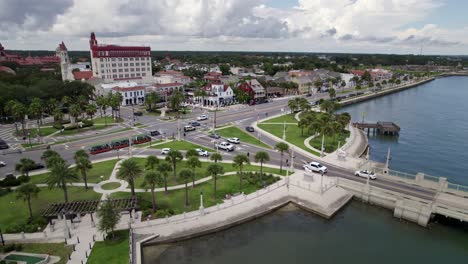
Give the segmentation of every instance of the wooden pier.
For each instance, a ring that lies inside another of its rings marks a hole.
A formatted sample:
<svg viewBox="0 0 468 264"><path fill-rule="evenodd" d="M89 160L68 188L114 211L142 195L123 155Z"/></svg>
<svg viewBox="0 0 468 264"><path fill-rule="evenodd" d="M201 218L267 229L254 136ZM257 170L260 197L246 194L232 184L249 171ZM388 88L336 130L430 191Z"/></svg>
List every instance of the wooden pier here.
<svg viewBox="0 0 468 264"><path fill-rule="evenodd" d="M370 133L370 130L373 129L373 132L376 133L383 135L387 135L398 136L400 131L400 127L396 124L392 122L387 122L367 123L362 123L356 122L358 123L353 123L353 126L360 129L364 130L367 129L367 132Z"/></svg>

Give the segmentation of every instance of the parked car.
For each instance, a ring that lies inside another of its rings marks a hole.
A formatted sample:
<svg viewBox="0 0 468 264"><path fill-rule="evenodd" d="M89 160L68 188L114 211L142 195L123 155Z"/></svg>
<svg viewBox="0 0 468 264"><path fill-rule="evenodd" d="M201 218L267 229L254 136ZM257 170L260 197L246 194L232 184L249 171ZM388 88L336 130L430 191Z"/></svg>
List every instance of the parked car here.
<svg viewBox="0 0 468 264"><path fill-rule="evenodd" d="M201 124L200 123L196 121L191 121L193 122L189 122L189 125L196 127L194 126L200 126Z"/></svg>
<svg viewBox="0 0 468 264"><path fill-rule="evenodd" d="M229 152L230 151L234 151L235 147L231 144L227 142L222 142L217 145L218 150L219 149L224 150Z"/></svg>
<svg viewBox="0 0 468 264"><path fill-rule="evenodd" d="M254 132L255 131L253 127L249 126L248 126L244 129L246 129L246 131L250 132Z"/></svg>
<svg viewBox="0 0 468 264"><path fill-rule="evenodd" d="M162 155L165 155L169 153L171 149L169 148L163 148L161 152Z"/></svg>
<svg viewBox="0 0 468 264"><path fill-rule="evenodd" d="M0 139L0 149L7 149L10 147L8 145L4 140Z"/></svg>
<svg viewBox="0 0 468 264"><path fill-rule="evenodd" d="M184 125L184 132L187 132L196 130L195 127L194 127L190 125L186 125L185 127Z"/></svg>
<svg viewBox="0 0 468 264"><path fill-rule="evenodd" d="M30 169L33 170L42 169L46 167L42 164L40 163L35 163L33 167Z"/></svg>
<svg viewBox="0 0 468 264"><path fill-rule="evenodd" d="M354 175L357 176L362 177L367 179L368 178L373 179L371 180L376 180L377 178L374 172L365 170L361 170L363 171L356 171Z"/></svg>
<svg viewBox="0 0 468 264"><path fill-rule="evenodd" d="M216 133L210 133L209 136L210 138L219 139L220 137L220 135Z"/></svg>
<svg viewBox="0 0 468 264"><path fill-rule="evenodd" d="M208 157L209 155L208 151L202 149L196 148L198 149L194 149L198 152L198 155L204 157Z"/></svg>
<svg viewBox="0 0 468 264"><path fill-rule="evenodd" d="M200 121L207 120L208 118L208 116L206 115L201 115L197 117L197 120Z"/></svg>
<svg viewBox="0 0 468 264"><path fill-rule="evenodd" d="M230 143L236 144L240 144L240 139L235 137L231 138L227 138L227 141Z"/></svg>
<svg viewBox="0 0 468 264"><path fill-rule="evenodd" d="M303 165L303 167L306 171L310 171L320 173L327 173L327 167L324 166L318 162L311 162Z"/></svg>
<svg viewBox="0 0 468 264"><path fill-rule="evenodd" d="M160 132L156 130L152 131L150 133L151 136L156 136L160 135Z"/></svg>
<svg viewBox="0 0 468 264"><path fill-rule="evenodd" d="M0 161L0 167L5 167L6 165L7 164L3 161Z"/></svg>
<svg viewBox="0 0 468 264"><path fill-rule="evenodd" d="M136 116L141 116L144 114L140 111L135 111L134 114Z"/></svg>

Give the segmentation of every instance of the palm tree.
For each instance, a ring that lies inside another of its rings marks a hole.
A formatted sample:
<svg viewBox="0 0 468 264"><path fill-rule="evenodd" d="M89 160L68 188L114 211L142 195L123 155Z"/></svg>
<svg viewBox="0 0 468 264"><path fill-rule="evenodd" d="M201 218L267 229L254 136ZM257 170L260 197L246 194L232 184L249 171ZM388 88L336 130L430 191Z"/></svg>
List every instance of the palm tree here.
<svg viewBox="0 0 468 264"><path fill-rule="evenodd" d="M268 152L260 151L256 153L254 157L255 161L256 162L260 162L260 176L262 179L263 171L262 173L263 163L269 161L270 159Z"/></svg>
<svg viewBox="0 0 468 264"><path fill-rule="evenodd" d="M215 162L216 164L218 161L222 161L223 159L221 154L219 153L214 153L210 156L210 160Z"/></svg>
<svg viewBox="0 0 468 264"><path fill-rule="evenodd" d="M152 111L153 110L153 106L157 104L160 100L160 97L158 93L154 92L149 92L151 93L147 93L145 97L145 102L146 108L148 111Z"/></svg>
<svg viewBox="0 0 468 264"><path fill-rule="evenodd" d="M19 162L15 166L15 170L19 172L24 176L29 176L29 171L33 169L35 166L35 162L32 160L28 158L21 158Z"/></svg>
<svg viewBox="0 0 468 264"><path fill-rule="evenodd" d="M37 119L38 132L38 136L40 136L40 126L42 122L42 115L44 111L44 106L42 101L38 98L33 98L30 105L29 106L29 112L31 116Z"/></svg>
<svg viewBox="0 0 468 264"><path fill-rule="evenodd" d="M56 151L49 149L45 151L44 151L42 155L41 156L41 160L43 160L48 168L49 168L53 165L54 161L58 161L63 160L60 155Z"/></svg>
<svg viewBox="0 0 468 264"><path fill-rule="evenodd" d="M239 170L239 179L240 177L239 188L241 192L242 190L243 172L243 168L244 164L250 164L250 161L248 157L244 154L239 154L235 156L233 160L233 167L237 167Z"/></svg>
<svg viewBox="0 0 468 264"><path fill-rule="evenodd" d="M224 169L221 165L217 164L210 164L207 168L207 174L211 176L213 176L212 177L214 181L214 199L216 199L217 187L217 176L221 174L224 174Z"/></svg>
<svg viewBox="0 0 468 264"><path fill-rule="evenodd" d="M331 98L335 98L336 96L336 90L334 88L330 88L328 91L329 97Z"/></svg>
<svg viewBox="0 0 468 264"><path fill-rule="evenodd" d="M187 159L192 156L198 156L198 151L197 151L194 149L190 149L186 152L185 156Z"/></svg>
<svg viewBox="0 0 468 264"><path fill-rule="evenodd" d="M283 142L280 142L276 144L275 149L279 151L280 151L280 157L281 155L280 164L280 173L282 173L283 160L284 152L288 152L289 148L289 145Z"/></svg>
<svg viewBox="0 0 468 264"><path fill-rule="evenodd" d="M85 150L77 150L79 151L75 152L74 158L76 166L76 170L80 172L82 177L85 184L85 189L87 190L88 189L87 178L87 172L93 167L91 161L89 160L89 156Z"/></svg>
<svg viewBox="0 0 468 264"><path fill-rule="evenodd" d="M118 171L117 177L120 179L126 180L129 184L131 188L131 192L132 196L135 196L134 182L136 178L138 178L143 172L142 168L141 168L135 160L131 159L127 159L122 162Z"/></svg>
<svg viewBox="0 0 468 264"><path fill-rule="evenodd" d="M301 118L298 123L298 127L301 128L301 136L303 136L303 132L304 128L308 127L309 125L308 120L304 118Z"/></svg>
<svg viewBox="0 0 468 264"><path fill-rule="evenodd" d="M146 158L146 163L145 165L146 169L154 170L157 164L158 166L159 162L159 159L155 156L154 156L151 155Z"/></svg>
<svg viewBox="0 0 468 264"><path fill-rule="evenodd" d="M158 165L157 170L163 175L164 179L164 185L165 191L167 194L167 181L168 171L169 173L172 169L172 167L166 162L162 162Z"/></svg>
<svg viewBox="0 0 468 264"><path fill-rule="evenodd" d="M52 114L54 118L54 121L58 123L62 123L61 122L63 119L64 115L61 109L57 107L53 110Z"/></svg>
<svg viewBox="0 0 468 264"><path fill-rule="evenodd" d="M71 125L73 126L75 123L77 118L80 116L81 112L81 108L78 104L75 104L71 105L69 110L69 114L72 118L71 119Z"/></svg>
<svg viewBox="0 0 468 264"><path fill-rule="evenodd" d="M296 100L292 99L293 100L289 100L288 103L288 107L290 108L291 112L295 112L299 107Z"/></svg>
<svg viewBox="0 0 468 264"><path fill-rule="evenodd" d="M194 156L190 156L187 161L187 165L192 169L192 185L193 189L195 185L195 172L196 168L201 168L202 164L198 157Z"/></svg>
<svg viewBox="0 0 468 264"><path fill-rule="evenodd" d="M67 163L64 160L60 161L54 162L48 177L46 181L50 189L56 187L62 189L64 193L65 203L68 203L68 193L67 184L78 179L78 177L75 170L71 169Z"/></svg>
<svg viewBox="0 0 468 264"><path fill-rule="evenodd" d="M24 120L26 112L26 108L23 104L16 100L10 100L5 104L4 111L9 114L14 118L16 122L21 122L23 134L25 129L24 124ZM18 130L16 132L18 135Z"/></svg>
<svg viewBox="0 0 468 264"><path fill-rule="evenodd" d="M16 190L17 195L16 197L17 199L21 199L27 202L29 211L29 218L32 219L33 217L32 211L31 200L32 198L36 198L40 190L35 184L31 183L26 183L19 186Z"/></svg>
<svg viewBox="0 0 468 264"><path fill-rule="evenodd" d="M188 183L192 177L192 171L191 171L187 169L184 169L179 172L179 178L184 182L185 186L185 206L189 206L188 191Z"/></svg>
<svg viewBox="0 0 468 264"><path fill-rule="evenodd" d="M155 189L155 188L163 183L163 179L160 173L153 171L147 171L145 174L143 183L143 187L148 186L149 186L151 191L152 197L152 212L155 213L156 211Z"/></svg>
<svg viewBox="0 0 468 264"><path fill-rule="evenodd" d="M171 149L167 155L165 159L166 161L171 163L172 165L174 179L176 179L176 167L178 162L182 160L183 160L183 156L181 152L180 151Z"/></svg>
<svg viewBox="0 0 468 264"><path fill-rule="evenodd" d="M88 116L88 117L92 119L96 113L97 111L97 106L94 104L88 104L87 106L86 104L85 111Z"/></svg>
<svg viewBox="0 0 468 264"><path fill-rule="evenodd" d="M176 118L179 119L180 117L180 113L179 111L181 107L181 104L184 102L185 98L184 94L178 90L175 90L172 94L169 99L170 108L174 111L176 112Z"/></svg>

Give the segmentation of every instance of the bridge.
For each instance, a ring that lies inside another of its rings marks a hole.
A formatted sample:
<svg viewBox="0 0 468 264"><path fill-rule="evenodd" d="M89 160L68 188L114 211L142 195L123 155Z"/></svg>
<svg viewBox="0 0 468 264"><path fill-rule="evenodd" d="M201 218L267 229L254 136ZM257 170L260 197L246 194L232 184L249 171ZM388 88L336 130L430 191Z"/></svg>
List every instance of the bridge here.
<svg viewBox="0 0 468 264"><path fill-rule="evenodd" d="M353 126L360 129L365 130L367 127L369 133L371 129L373 129L375 134L375 132L376 132L383 135L398 135L400 131L400 127L396 124L392 122L379 122L381 121L374 123L363 123L365 122L359 123L360 122L353 123Z"/></svg>

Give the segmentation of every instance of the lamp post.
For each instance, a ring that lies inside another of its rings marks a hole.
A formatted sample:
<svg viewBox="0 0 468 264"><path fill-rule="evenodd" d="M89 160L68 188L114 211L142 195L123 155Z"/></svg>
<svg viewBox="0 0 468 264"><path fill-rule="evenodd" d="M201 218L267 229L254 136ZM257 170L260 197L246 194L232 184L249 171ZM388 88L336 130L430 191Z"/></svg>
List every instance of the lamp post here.
<svg viewBox="0 0 468 264"><path fill-rule="evenodd" d="M204 215L204 211L203 200L203 192L200 192L200 205L199 209L200 215Z"/></svg>
<svg viewBox="0 0 468 264"><path fill-rule="evenodd" d="M384 174L385 173L388 173L389 169L389 161L391 160L390 151L390 146L388 149L386 161Z"/></svg>
<svg viewBox="0 0 468 264"><path fill-rule="evenodd" d="M286 124L284 120L283 127L283 138L282 138L284 142L286 139L286 132L285 134L286 130Z"/></svg>
<svg viewBox="0 0 468 264"><path fill-rule="evenodd" d="M324 135L322 132L322 136L321 151L321 157L325 156L324 155Z"/></svg>
<svg viewBox="0 0 468 264"><path fill-rule="evenodd" d="M31 134L29 131L28 133L29 147L32 148L31 141Z"/></svg>

